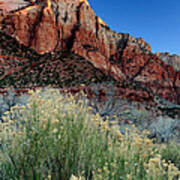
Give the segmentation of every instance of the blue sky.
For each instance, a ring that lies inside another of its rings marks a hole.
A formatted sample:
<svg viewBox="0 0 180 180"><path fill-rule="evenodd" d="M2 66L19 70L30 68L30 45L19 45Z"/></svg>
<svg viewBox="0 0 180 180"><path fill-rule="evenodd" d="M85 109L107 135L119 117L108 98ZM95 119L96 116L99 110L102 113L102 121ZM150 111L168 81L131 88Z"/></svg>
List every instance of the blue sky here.
<svg viewBox="0 0 180 180"><path fill-rule="evenodd" d="M91 6L94 10L97 15L108 24L110 28L117 32L128 33L133 36L138 37L143 37L151 46L153 52L159 51L162 52L169 52L172 54L176 54L180 55L180 0L152 0L148 1L144 0L88 0Z"/></svg>

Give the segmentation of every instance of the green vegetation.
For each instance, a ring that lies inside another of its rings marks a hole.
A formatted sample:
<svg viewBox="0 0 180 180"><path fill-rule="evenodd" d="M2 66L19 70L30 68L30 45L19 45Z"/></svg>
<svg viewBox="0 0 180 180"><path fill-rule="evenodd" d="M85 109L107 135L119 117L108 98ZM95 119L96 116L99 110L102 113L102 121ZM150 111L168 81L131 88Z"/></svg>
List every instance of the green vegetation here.
<svg viewBox="0 0 180 180"><path fill-rule="evenodd" d="M17 179L32 179L39 180L43 179L62 180L83 180L87 179L100 180L131 180L171 180L180 178L179 163L180 155L174 144L164 145L154 144L152 140L148 138L148 132L144 130L141 134L134 126L132 130L126 129L125 133L121 134L117 121L111 122L111 129L108 121L103 121L99 115L91 113L91 108L87 106L87 102L86 98L78 98L81 96L86 96L82 93L77 96L60 94L58 90L48 88L43 91L29 92L32 94L29 103L27 107L18 105L11 107L11 112L5 112L6 116L3 116L4 123L0 124L0 179Z"/></svg>

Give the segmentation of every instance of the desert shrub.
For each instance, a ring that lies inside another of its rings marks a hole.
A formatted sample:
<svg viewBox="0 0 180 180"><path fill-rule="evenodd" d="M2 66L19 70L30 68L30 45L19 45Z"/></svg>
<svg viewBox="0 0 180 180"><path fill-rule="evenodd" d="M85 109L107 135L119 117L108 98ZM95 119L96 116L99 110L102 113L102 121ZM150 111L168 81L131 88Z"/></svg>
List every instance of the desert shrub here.
<svg viewBox="0 0 180 180"><path fill-rule="evenodd" d="M140 134L136 128L131 130L126 129L124 136L119 132L119 128L116 123L110 127L108 121L102 121L101 117L97 114L92 114L88 108L86 99L77 101L75 97L69 94L63 96L56 90L50 88L43 92L42 91L30 92L32 95L29 99L27 106L16 106L11 108L11 112L16 112L18 115L11 120L8 117L8 112L4 118L4 122L0 127L0 137L1 141L0 154L0 179L62 179L66 180L78 178L85 179L96 179L94 180L104 179L171 179L179 177L179 171L173 164L164 162L150 139L147 138L147 131Z"/></svg>
<svg viewBox="0 0 180 180"><path fill-rule="evenodd" d="M3 96L1 94L0 97L0 118L1 122L2 120L1 116L5 113L4 112L8 110L8 105L5 103L4 102Z"/></svg>
<svg viewBox="0 0 180 180"><path fill-rule="evenodd" d="M160 146L160 152L162 156L162 158L166 160L166 162L170 161L175 164L176 168L177 166L180 171L180 144L178 144L172 141L172 142L168 144L164 144L163 146Z"/></svg>
<svg viewBox="0 0 180 180"><path fill-rule="evenodd" d="M0 121L4 122L3 121L2 116L5 115L6 112L10 112L11 108L16 105L24 105L28 104L29 95L26 95L16 96L16 94L12 88L8 88L6 93L4 95L0 95ZM9 115L10 119L12 117L11 112Z"/></svg>
<svg viewBox="0 0 180 180"><path fill-rule="evenodd" d="M5 113L3 112L10 111L10 108L15 105L15 93L9 89L8 89L6 94L4 95L0 95L0 114L1 116Z"/></svg>
<svg viewBox="0 0 180 180"><path fill-rule="evenodd" d="M98 113L102 118L104 120L106 120L108 118L109 121L114 120L114 117L115 115L118 116L118 108L119 107L115 106L117 98L118 97L115 97L116 90L117 90L114 85L113 82L109 82L105 83L106 82L102 83L95 83L90 86L93 91L93 93L96 95L89 101L88 102L88 106L92 107L92 113L94 114ZM102 97L102 93L103 91L103 95Z"/></svg>
<svg viewBox="0 0 180 180"><path fill-rule="evenodd" d="M144 106L139 104L140 103L131 103L126 100L121 98L116 95L117 87L116 89L113 83L114 82L104 82L104 83L97 84L99 83L93 84L92 83L90 87L91 87L94 94L95 94L88 103L88 106L92 107L91 108L91 112L94 114L98 113L100 116L104 121L109 120L110 124L115 122L116 124L118 121L119 129L123 135L124 134L126 130L126 128L132 129L132 124L135 124L138 129L142 131L146 129L148 129L152 122L154 122L155 116L154 118L155 114L154 113L146 110ZM101 95L101 91L99 90L103 90L105 95L105 100L99 100L99 96Z"/></svg>
<svg viewBox="0 0 180 180"><path fill-rule="evenodd" d="M156 138L156 141L160 143L164 143L164 142L168 143L172 140L174 139L174 140L178 138L176 137L180 137L179 134L180 127L179 120L168 117L159 116L156 121L155 121L151 124L149 128L150 128L151 136L152 137Z"/></svg>

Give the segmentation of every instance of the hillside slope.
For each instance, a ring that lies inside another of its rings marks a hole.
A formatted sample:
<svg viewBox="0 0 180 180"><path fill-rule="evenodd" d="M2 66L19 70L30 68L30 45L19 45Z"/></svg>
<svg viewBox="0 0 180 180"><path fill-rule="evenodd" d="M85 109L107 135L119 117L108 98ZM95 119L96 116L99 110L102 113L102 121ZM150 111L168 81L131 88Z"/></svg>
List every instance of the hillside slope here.
<svg viewBox="0 0 180 180"><path fill-rule="evenodd" d="M152 53L150 45L141 38L132 37L128 34L118 33L112 31L94 12L86 0L42 0L40 1L26 1L27 5L21 5L20 1L16 1L14 8L9 10L8 6L13 2L6 2L6 6L1 6L5 1L0 5L1 10L0 21L0 87L14 86L16 88L27 88L35 86L41 86L53 84L59 87L68 86L77 86L82 83L87 85L93 82L99 82L113 79L119 88L119 93L126 98L137 101L153 101L153 96L156 95L172 102L176 104L180 104L180 73L172 66L162 61L160 57Z"/></svg>

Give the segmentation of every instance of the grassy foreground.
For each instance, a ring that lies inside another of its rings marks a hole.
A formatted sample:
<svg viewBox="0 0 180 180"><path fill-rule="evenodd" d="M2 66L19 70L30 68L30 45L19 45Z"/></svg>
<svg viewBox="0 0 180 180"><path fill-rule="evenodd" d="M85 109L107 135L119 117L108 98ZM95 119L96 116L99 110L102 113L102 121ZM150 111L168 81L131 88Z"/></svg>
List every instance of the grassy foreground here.
<svg viewBox="0 0 180 180"><path fill-rule="evenodd" d="M140 134L136 128L131 131L127 129L125 134L121 134L116 122L111 122L111 129L108 120L104 122L98 114L94 115L88 107L86 98L77 101L77 98L69 94L68 95L60 94L58 91L48 87L47 91L43 91L30 92L32 95L29 103L27 107L23 106L14 106L10 112L3 117L5 123L0 124L0 179L27 180L31 179L38 180L44 179L61 180L83 180L87 179L100 180L164 180L180 180L180 172L178 168L180 165L180 155L179 151L180 147L173 144L169 145L163 145L153 144L152 140L148 138L148 132L145 131ZM13 120L7 117L11 115Z"/></svg>

